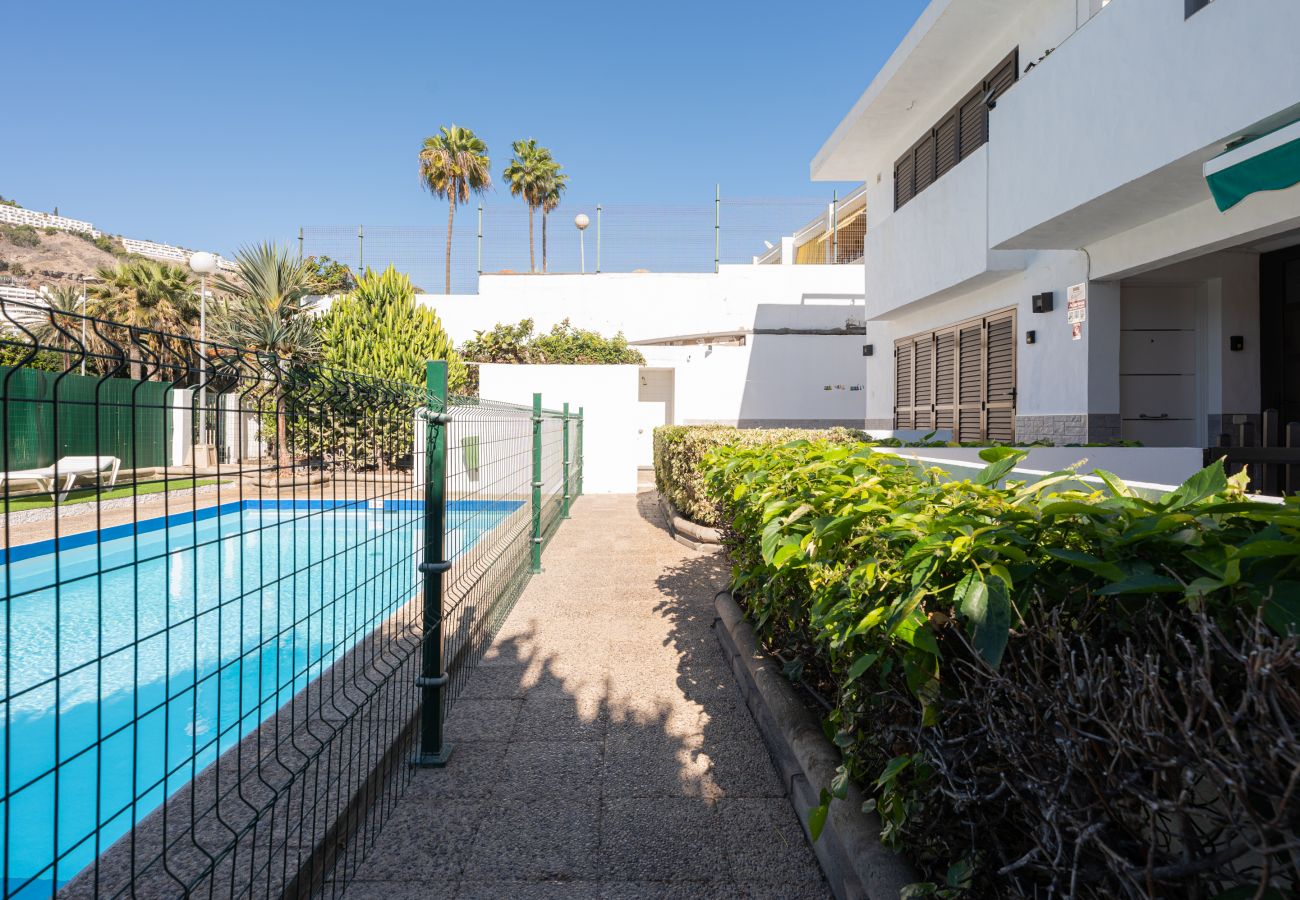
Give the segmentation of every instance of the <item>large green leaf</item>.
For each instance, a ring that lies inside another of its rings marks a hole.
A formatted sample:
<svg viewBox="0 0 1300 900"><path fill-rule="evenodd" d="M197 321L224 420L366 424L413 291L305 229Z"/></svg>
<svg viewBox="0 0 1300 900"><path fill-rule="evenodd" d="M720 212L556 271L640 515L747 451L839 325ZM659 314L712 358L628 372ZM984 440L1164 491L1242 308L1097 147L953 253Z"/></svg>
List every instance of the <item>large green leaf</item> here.
<svg viewBox="0 0 1300 900"><path fill-rule="evenodd" d="M995 668L999 665L1009 637L1011 607L1007 584L999 577L986 582L982 581L971 584L964 596L960 610L969 622L971 642L982 658L991 666Z"/></svg>
<svg viewBox="0 0 1300 900"><path fill-rule="evenodd" d="M1228 483L1221 459L1215 461L1195 474L1164 498L1170 510L1177 510L1227 490Z"/></svg>

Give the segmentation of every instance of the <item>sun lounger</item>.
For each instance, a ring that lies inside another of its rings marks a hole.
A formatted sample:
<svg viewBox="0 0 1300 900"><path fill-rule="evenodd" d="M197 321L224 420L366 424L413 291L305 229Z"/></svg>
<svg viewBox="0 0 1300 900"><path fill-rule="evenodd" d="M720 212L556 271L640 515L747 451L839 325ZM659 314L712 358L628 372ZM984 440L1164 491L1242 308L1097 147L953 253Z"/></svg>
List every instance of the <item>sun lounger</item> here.
<svg viewBox="0 0 1300 900"><path fill-rule="evenodd" d="M0 470L0 484L6 494L12 493L9 486L15 482L25 483L29 482L35 484L35 493L55 493L54 487L56 478L54 466L45 467L4 472ZM65 476L66 486L58 493L65 494L75 480L75 476Z"/></svg>
<svg viewBox="0 0 1300 900"><path fill-rule="evenodd" d="M6 487L13 482L30 482L35 484L37 492L55 494L60 502L65 498L80 478L91 478L97 483L107 482L108 487L115 485L122 461L115 457L71 456L62 458L54 465L38 468L0 472L0 486Z"/></svg>
<svg viewBox="0 0 1300 900"><path fill-rule="evenodd" d="M53 467L57 481L63 482L59 495L59 501L63 500L79 478L90 478L97 483L103 483L106 477L108 486L115 485L121 465L120 459L109 456L62 457Z"/></svg>

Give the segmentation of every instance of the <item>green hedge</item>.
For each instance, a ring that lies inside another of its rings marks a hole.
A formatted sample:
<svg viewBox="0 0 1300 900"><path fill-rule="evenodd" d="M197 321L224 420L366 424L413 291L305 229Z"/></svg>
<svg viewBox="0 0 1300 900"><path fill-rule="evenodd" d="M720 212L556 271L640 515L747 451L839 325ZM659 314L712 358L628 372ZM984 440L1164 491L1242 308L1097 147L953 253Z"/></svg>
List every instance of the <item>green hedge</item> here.
<svg viewBox="0 0 1300 900"><path fill-rule="evenodd" d="M1067 489L1073 472L1055 473L1030 484L999 485L1023 454L1004 447L982 452L989 466L973 480L956 482L868 447L799 442L779 447L719 447L707 457L707 492L722 510L736 593L762 640L790 660L786 672L832 699L826 732L842 750L844 764L809 823L815 835L850 781L861 785L883 820L885 842L904 851L925 877L912 896L1293 897L1300 888L1300 805L1295 784L1300 764L1300 662L1295 631L1300 618L1300 502L1272 505L1247 500L1243 475L1228 480L1217 462L1156 502L1140 499L1113 475L1094 493Z"/></svg>
<svg viewBox="0 0 1300 900"><path fill-rule="evenodd" d="M681 514L692 521L707 526L718 526L719 520L717 506L707 495L703 478L703 464L706 453L718 447L758 447L777 446L796 439L827 440L836 443L856 442L864 438L864 433L846 428L834 428L818 430L787 428L765 429L740 428L720 425L669 425L656 427L653 436L653 451L656 486L660 494L668 498Z"/></svg>

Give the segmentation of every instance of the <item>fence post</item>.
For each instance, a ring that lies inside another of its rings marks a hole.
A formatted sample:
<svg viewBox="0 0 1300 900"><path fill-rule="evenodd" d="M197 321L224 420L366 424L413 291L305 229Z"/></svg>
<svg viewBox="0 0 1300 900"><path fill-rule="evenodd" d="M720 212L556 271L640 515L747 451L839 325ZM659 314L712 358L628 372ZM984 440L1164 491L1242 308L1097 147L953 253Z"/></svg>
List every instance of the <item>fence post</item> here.
<svg viewBox="0 0 1300 900"><path fill-rule="evenodd" d="M445 558L446 464L448 437L447 418L447 362L443 360L427 362L426 383L429 407L426 427L423 554L419 569L423 576L423 632L421 673L416 685L421 689L421 749L414 761L419 766L440 767L445 765L451 753L451 745L443 739L444 690L448 677L443 668L443 574L451 565Z"/></svg>
<svg viewBox="0 0 1300 900"><path fill-rule="evenodd" d="M601 270L601 219L602 207L599 203L596 208L597 215L596 218L596 261L595 270L598 275Z"/></svg>
<svg viewBox="0 0 1300 900"><path fill-rule="evenodd" d="M720 253L720 185L715 185L715 266L714 271L716 275L719 271Z"/></svg>
<svg viewBox="0 0 1300 900"><path fill-rule="evenodd" d="M478 222L477 245L477 273L481 276L483 272L482 258L483 242L483 206L480 202L478 206Z"/></svg>
<svg viewBox="0 0 1300 900"><path fill-rule="evenodd" d="M359 224L358 231L358 253L359 251L357 278L363 277L365 271L364 266L364 235L363 226Z"/></svg>
<svg viewBox="0 0 1300 900"><path fill-rule="evenodd" d="M833 191L831 204L829 213L831 238L830 242L830 264L834 264L838 263L837 229L838 211L838 202L837 191Z"/></svg>
<svg viewBox="0 0 1300 900"><path fill-rule="evenodd" d="M578 415L576 429L577 484L576 496L583 496L584 457L583 454L583 441L584 407L580 406L578 410Z"/></svg>
<svg viewBox="0 0 1300 900"><path fill-rule="evenodd" d="M301 262L304 258L303 252L304 248L304 231L303 227L300 227L298 237L299 249L298 258Z"/></svg>
<svg viewBox="0 0 1300 900"><path fill-rule="evenodd" d="M531 573L536 574L541 573L542 525L542 397L541 393L533 393L532 483L532 496L531 500L532 524Z"/></svg>
<svg viewBox="0 0 1300 900"><path fill-rule="evenodd" d="M569 430L570 426L569 403L565 402L563 406L563 420L564 424L563 441L563 454L562 458L563 476L562 519L570 519L570 439Z"/></svg>

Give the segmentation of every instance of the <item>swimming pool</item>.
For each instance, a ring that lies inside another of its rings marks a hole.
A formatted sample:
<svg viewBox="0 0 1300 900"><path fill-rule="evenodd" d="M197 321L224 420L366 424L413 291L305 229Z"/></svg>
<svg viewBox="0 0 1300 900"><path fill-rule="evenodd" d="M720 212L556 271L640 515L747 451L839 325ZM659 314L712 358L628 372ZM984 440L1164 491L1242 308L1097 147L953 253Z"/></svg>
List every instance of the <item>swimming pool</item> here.
<svg viewBox="0 0 1300 900"><path fill-rule="evenodd" d="M11 548L6 555L4 613L0 652L5 669L0 728L3 739L4 794L0 801L0 845L8 890L47 896L275 711L418 593L423 507L418 501L246 501L61 539ZM513 501L470 501L448 505L446 549L449 558L461 553L521 505Z"/></svg>

